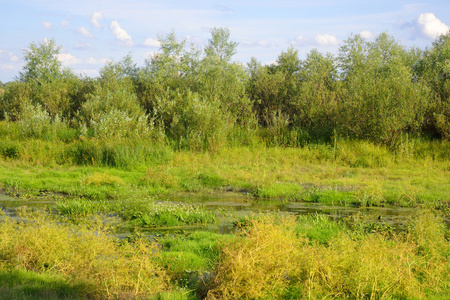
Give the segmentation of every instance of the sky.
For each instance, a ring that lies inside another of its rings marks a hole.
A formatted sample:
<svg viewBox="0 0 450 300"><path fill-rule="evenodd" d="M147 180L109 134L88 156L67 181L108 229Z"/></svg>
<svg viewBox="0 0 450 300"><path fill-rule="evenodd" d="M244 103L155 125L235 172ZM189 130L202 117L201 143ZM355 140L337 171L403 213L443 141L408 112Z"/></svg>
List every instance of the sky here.
<svg viewBox="0 0 450 300"><path fill-rule="evenodd" d="M108 60L119 61L129 53L137 65L142 66L145 60L159 49L158 37L163 37L174 30L180 41L184 39L198 48L204 48L210 37L210 28L225 27L229 29L232 41L239 43L234 60L245 64L253 57L264 64L274 63L281 52L292 46L298 50L300 58L304 59L312 49L337 54L344 41L355 34L360 34L369 41L385 31L406 47L428 48L436 38L450 29L450 1L442 0L427 1L379 0L310 0L306 1L280 0L172 0L156 1L134 0L80 0L74 1L58 0L0 0L0 27L2 31L0 39L0 82L14 81L23 67L23 55L32 42L39 43L52 38L62 47L58 59L75 73L90 76L98 76L98 71Z"/></svg>

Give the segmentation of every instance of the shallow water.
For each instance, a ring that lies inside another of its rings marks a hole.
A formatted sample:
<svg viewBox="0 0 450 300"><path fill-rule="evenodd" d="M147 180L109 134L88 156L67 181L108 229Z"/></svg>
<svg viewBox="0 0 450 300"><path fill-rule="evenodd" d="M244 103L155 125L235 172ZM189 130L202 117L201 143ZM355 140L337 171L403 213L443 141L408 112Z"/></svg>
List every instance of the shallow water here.
<svg viewBox="0 0 450 300"><path fill-rule="evenodd" d="M294 202L278 200L264 200L252 198L252 197L234 193L224 193L222 194L216 194L209 196L190 194L167 197L166 200L192 203L196 203L205 207L218 211L223 210L223 211L232 210L237 217L248 215L275 211L282 214L300 215L317 214L323 214L335 219L340 219L357 215L363 216L366 222L384 223L398 229L404 228L406 223L417 213L417 208L411 208L391 206L374 207L335 206L320 203L304 202ZM446 220L448 224L450 220Z"/></svg>
<svg viewBox="0 0 450 300"><path fill-rule="evenodd" d="M198 230L207 230L222 233L228 233L234 231L233 221L237 218L269 212L276 212L280 214L291 215L323 214L335 219L339 219L349 217L358 214L364 217L367 222L383 223L398 229L403 228L407 222L415 215L417 209L413 208L393 207L364 207L332 206L319 203L301 202L293 202L277 200L263 200L237 193L231 193L217 193L209 195L200 195L192 193L188 193L160 198L162 201L166 201L196 204L203 206L216 212L218 217L218 222L213 225L203 225L172 227L146 228L142 228L141 232L151 235L163 232L163 233L186 232ZM17 218L16 214L16 210L21 207L52 207L56 202L55 198L42 196L31 200L22 199L0 193L0 208L10 217ZM129 227L121 227L117 233L117 237L124 237L134 230Z"/></svg>

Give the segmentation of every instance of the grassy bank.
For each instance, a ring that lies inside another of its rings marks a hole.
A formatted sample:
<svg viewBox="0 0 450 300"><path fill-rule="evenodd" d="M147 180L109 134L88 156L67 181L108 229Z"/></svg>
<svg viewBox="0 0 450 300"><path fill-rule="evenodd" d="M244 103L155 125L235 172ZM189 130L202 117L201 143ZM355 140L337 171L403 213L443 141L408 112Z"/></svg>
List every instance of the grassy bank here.
<svg viewBox="0 0 450 300"><path fill-rule="evenodd" d="M167 146L148 145L141 162L129 164L125 167L112 167L97 163L94 156L88 159L90 163L79 165L68 160L64 163L56 163L55 158L59 152L53 152L55 142L48 142L50 146L39 145L40 156L36 158L20 150L16 157L4 157L0 162L0 186L8 192L24 197L36 195L43 191L55 192L92 199L117 199L127 195L153 195L174 194L182 192L210 193L216 191L232 191L245 193L252 197L270 198L297 201L309 201L343 205L376 206L390 204L405 206L427 205L434 207L450 202L450 143L441 141L409 140L393 150L365 141L338 140L333 144L313 144L298 148L266 147L262 146L225 148L217 152L174 151ZM124 146L120 143L107 146L113 151L131 152L135 144ZM32 151L31 140L14 141L16 149L28 149L28 153ZM60 145L61 153L66 153L65 148L71 148L72 143ZM87 145L93 141L85 141Z"/></svg>

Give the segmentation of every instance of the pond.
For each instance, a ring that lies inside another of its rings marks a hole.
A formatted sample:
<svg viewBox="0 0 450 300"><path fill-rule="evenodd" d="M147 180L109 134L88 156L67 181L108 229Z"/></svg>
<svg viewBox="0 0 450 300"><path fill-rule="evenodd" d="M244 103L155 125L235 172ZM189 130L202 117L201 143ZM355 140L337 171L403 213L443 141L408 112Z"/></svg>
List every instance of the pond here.
<svg viewBox="0 0 450 300"><path fill-rule="evenodd" d="M215 224L170 227L146 228L142 228L142 232L146 234L152 235L160 233L166 233L201 230L206 230L221 233L228 233L234 230L233 221L239 218L271 212L275 212L282 215L292 215L323 214L335 219L340 219L350 217L356 215L362 216L367 222L380 223L386 224L395 229L400 230L404 228L406 223L415 215L417 209L413 208L397 207L363 207L341 206L333 206L320 203L302 202L293 202L281 200L266 200L258 199L239 193L224 192L207 195L200 195L193 193L185 193L177 195L167 196L158 198L162 201L169 201L173 203L188 203L202 206L208 209L216 212L218 220ZM47 196L35 197L31 200L22 199L8 195L3 192L0 195L0 207L9 217L19 219L16 214L17 209L25 206L30 207L44 208L54 206L56 202L55 197ZM133 229L124 225L115 233L119 237L126 237ZM446 224L450 223L450 220L446 219ZM117 214L111 214L108 216L113 216Z"/></svg>

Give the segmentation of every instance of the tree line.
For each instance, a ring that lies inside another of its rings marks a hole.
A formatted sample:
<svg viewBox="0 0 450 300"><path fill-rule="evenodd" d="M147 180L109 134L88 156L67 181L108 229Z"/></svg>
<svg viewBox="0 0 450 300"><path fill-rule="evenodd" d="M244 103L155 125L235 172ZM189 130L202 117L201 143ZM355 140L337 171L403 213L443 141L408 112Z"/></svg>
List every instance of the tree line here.
<svg viewBox="0 0 450 300"><path fill-rule="evenodd" d="M228 28L213 28L207 44L202 50L177 39L174 31L159 38L161 45L158 52L146 60L143 66L137 66L129 55L116 62L108 62L100 71L98 77L93 78L76 75L69 68L63 68L57 57L61 49L54 40L31 44L24 54L24 67L15 80L3 86L0 96L0 118L23 125L23 135L40 138L51 128L70 128L78 131L81 137L101 139L149 139L168 142L175 147L201 150L216 149L231 143L247 144L256 138L270 145L298 146L312 142L326 142L337 136L368 140L394 147L405 135L420 136L450 140L450 33L439 37L425 50L405 47L387 33L382 33L374 41L368 41L359 35L353 35L343 42L337 55L312 50L301 60L297 49L291 47L281 52L274 64L265 65L253 58L245 65L232 60L238 44L230 39Z"/></svg>

